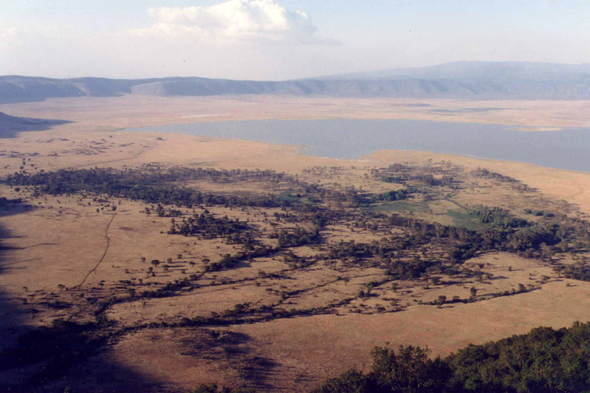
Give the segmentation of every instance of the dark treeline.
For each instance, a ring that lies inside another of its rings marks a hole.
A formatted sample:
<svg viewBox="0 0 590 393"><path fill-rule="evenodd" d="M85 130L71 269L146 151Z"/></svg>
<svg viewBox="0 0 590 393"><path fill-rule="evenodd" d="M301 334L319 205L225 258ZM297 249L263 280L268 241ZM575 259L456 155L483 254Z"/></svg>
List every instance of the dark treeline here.
<svg viewBox="0 0 590 393"><path fill-rule="evenodd" d="M477 178L487 179L509 184L512 188L516 190L530 192L535 190L527 185L516 179L496 172L492 172L482 168L478 168L478 169L470 172L471 175Z"/></svg>
<svg viewBox="0 0 590 393"><path fill-rule="evenodd" d="M386 201L388 202L401 200L405 200L409 198L411 194L418 192L412 189L400 189L402 190L390 191L380 194L375 195L373 199L376 201Z"/></svg>
<svg viewBox="0 0 590 393"><path fill-rule="evenodd" d="M247 224L238 219L234 220L230 219L226 216L217 219L211 212L206 211L201 214L194 214L192 217L184 218L179 222L172 218L171 223L171 228L168 234L179 234L185 236L198 236L204 239L211 239L221 237L231 237L246 231L248 228ZM236 241L235 243L241 243Z"/></svg>
<svg viewBox="0 0 590 393"><path fill-rule="evenodd" d="M16 205L20 204L23 201L20 199L8 199L4 197L0 197L0 208Z"/></svg>
<svg viewBox="0 0 590 393"><path fill-rule="evenodd" d="M521 228L533 225L526 220L516 217L506 210L499 208L490 208L483 206L479 206L470 210L470 214L474 215L480 223L502 228L506 229L509 228Z"/></svg>
<svg viewBox="0 0 590 393"><path fill-rule="evenodd" d="M583 281L590 281L590 267L586 266L585 260L572 265L558 265L554 267L554 270L562 275L567 278L572 279Z"/></svg>
<svg viewBox="0 0 590 393"><path fill-rule="evenodd" d="M279 248L290 247L299 247L307 245L314 244L318 242L320 238L319 232L322 227L316 227L310 231L300 227L296 227L295 229L291 231L282 230L275 236L277 236Z"/></svg>
<svg viewBox="0 0 590 393"><path fill-rule="evenodd" d="M393 164L385 168L371 170L373 178L389 183L407 184L409 182L417 182L430 187L440 186L454 188L462 182L455 177L462 170L449 164L445 166L444 163L441 165L433 165L420 167L402 164ZM514 178L495 172L488 171L487 169L480 168L470 172L470 175L476 178L493 180L502 183L507 183L513 188L522 191L532 191L534 190Z"/></svg>
<svg viewBox="0 0 590 393"><path fill-rule="evenodd" d="M35 187L36 192L57 195L80 193L91 193L108 195L112 197L125 198L143 201L147 203L173 205L191 208L196 205L250 206L265 207L278 207L289 205L289 201L282 200L273 195L252 195L244 196L213 194L175 185L176 182L185 182L199 180L208 180L220 182L228 182L232 178L238 181L253 180L278 182L282 180L292 180L288 176L270 171L222 171L198 169L174 168L166 171L153 169L133 170L121 170L96 168L85 170L63 170L33 174L17 173L7 176L5 181L8 185L17 186L28 186Z"/></svg>
<svg viewBox="0 0 590 393"><path fill-rule="evenodd" d="M396 175L380 175L379 178L382 182L391 183L406 184L406 182L411 181L415 181L420 182L427 186L431 187L436 186L452 186L453 182L453 178L450 176L443 176L440 178L436 178L433 174L429 174L411 175L405 174L400 174Z"/></svg>
<svg viewBox="0 0 590 393"><path fill-rule="evenodd" d="M479 168L471 172L471 175L481 178L486 179L490 179L497 180L502 182L511 183L520 183L520 181L512 177L504 175L500 173L495 172L491 172L484 168Z"/></svg>
<svg viewBox="0 0 590 393"><path fill-rule="evenodd" d="M403 229L405 233L384 237L382 242L329 244L327 253L320 258L383 266L397 279L417 278L433 273L457 274L458 268L453 266L484 252L495 251L513 252L528 258L540 258L550 261L557 252L584 252L590 247L590 223L563 215L543 217L537 222L521 219L502 209L482 206L473 208L468 211L483 227L480 231L472 231L464 228L424 222L407 216L380 214L361 208L377 201L404 199L416 190L412 188L380 194L366 194L352 188L341 191L302 182L293 177L270 171L225 171L177 168L164 170L149 168L136 170L91 169L87 170L67 170L31 175L19 172L4 179L8 185L33 187L35 192L55 194L94 193L139 200L158 205L158 214L181 218L181 211L171 211L167 214L160 204L190 207L210 204L228 206L281 207L283 211L268 218L277 225L282 221L297 223L297 228L281 228L269 236L279 239L279 249L322 243L320 231L328 225L341 224L385 234L394 228ZM204 214L173 222L170 233L206 238L225 237L229 243L257 245L252 230L245 223ZM204 179L217 182L249 180L284 182L289 189L288 197L277 195L226 195L206 193L172 184L181 181L190 181ZM576 270L569 269L570 276L582 279L590 278L583 265ZM416 255L419 249L439 252L438 256L420 257ZM446 176L449 172L433 166L428 171ZM393 166L393 170L408 172L412 168ZM223 262L224 268L236 264Z"/></svg>
<svg viewBox="0 0 590 393"><path fill-rule="evenodd" d="M235 170L228 171L209 169L173 168L166 170L147 166L136 170L118 170L110 168L100 168L76 170L60 170L53 172L42 172L34 174L19 172L7 176L3 181L10 186L25 186L34 187L37 194L66 195L77 193L105 194L114 197L140 200L147 203L173 205L191 208L196 205L246 206L272 208L300 205L300 209L313 211L313 204L325 202L358 206L373 202L373 196L364 194L351 187L343 191L329 189L316 184L310 184L300 181L296 177L268 170L261 171ZM192 181L209 181L221 183L257 181L275 184L283 183L293 190L297 190L295 197L270 194L230 195L204 192L176 184Z"/></svg>
<svg viewBox="0 0 590 393"><path fill-rule="evenodd" d="M458 182L453 176L456 172L454 167L446 169L441 166L431 166L419 167L401 164L393 164L385 168L378 169L374 169L370 172L374 178L387 183L405 184L410 181L417 182L429 187L441 186L452 187Z"/></svg>
<svg viewBox="0 0 590 393"><path fill-rule="evenodd" d="M514 178L500 174L501 173L491 172L484 168L479 168L476 170L471 171L471 174L476 177L497 180L503 182L520 183L520 181Z"/></svg>
<svg viewBox="0 0 590 393"><path fill-rule="evenodd" d="M558 252L582 252L587 250L590 245L590 224L584 221L569 220L559 223L555 220L544 223L534 223L519 219L500 209L491 209L483 207L473 211L485 226L480 231L428 222L397 214L387 215L365 212L363 217L348 217L348 222L355 222L357 226L377 231L381 228L405 228L405 233L370 243L344 242L328 244L328 252L323 258L361 263L366 261L386 267L392 276L398 279L412 279L435 273L457 274L457 267L453 266L484 252L497 251L511 252L527 258L540 258L550 260ZM417 256L415 251L429 249L434 255L427 258Z"/></svg>
<svg viewBox="0 0 590 393"><path fill-rule="evenodd" d="M373 364L370 370L366 372L354 370L345 371L340 377L328 380L313 393L463 393L471 392L486 393L578 393L590 391L590 324L575 323L571 328L557 330L543 327L534 329L526 334L480 345L471 345L443 359L439 358L433 359L429 358L429 350L416 347L401 347L397 350L376 347L372 353Z"/></svg>

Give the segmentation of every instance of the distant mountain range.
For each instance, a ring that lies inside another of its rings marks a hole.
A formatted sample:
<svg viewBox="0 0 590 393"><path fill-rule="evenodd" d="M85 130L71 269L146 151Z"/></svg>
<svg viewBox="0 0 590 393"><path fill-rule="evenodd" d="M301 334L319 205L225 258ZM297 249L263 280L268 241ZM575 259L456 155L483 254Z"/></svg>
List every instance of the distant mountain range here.
<svg viewBox="0 0 590 393"><path fill-rule="evenodd" d="M519 62L458 62L427 67L387 70L371 72L336 75L288 81L248 81L186 77L129 80L98 78L55 79L19 76L0 76L0 103L6 103L40 101L56 97L114 97L128 94L148 96L205 96L263 94L286 95L320 95L338 97L448 98L475 99L590 99L590 64L575 65Z"/></svg>
<svg viewBox="0 0 590 393"><path fill-rule="evenodd" d="M335 75L332 75L313 79L332 80L369 80L373 81L418 79L427 80L470 80L503 82L530 81L561 82L565 81L574 82L590 82L590 64L581 64L577 65L571 64L535 63L527 62L495 62L463 61L426 67L397 69Z"/></svg>

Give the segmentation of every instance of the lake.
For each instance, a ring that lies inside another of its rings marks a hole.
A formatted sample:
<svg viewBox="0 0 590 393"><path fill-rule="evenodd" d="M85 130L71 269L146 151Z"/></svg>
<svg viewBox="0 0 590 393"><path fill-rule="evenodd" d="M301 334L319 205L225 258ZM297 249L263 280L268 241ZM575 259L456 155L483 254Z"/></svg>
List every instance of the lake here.
<svg viewBox="0 0 590 393"><path fill-rule="evenodd" d="M129 129L125 131L149 131L236 139L303 146L306 154L332 158L355 159L382 149L411 150L463 155L469 157L532 163L548 167L590 172L590 128L570 128L559 131L532 131L520 132L512 130L507 126L495 124L455 123L418 120L338 120L273 120L200 123Z"/></svg>

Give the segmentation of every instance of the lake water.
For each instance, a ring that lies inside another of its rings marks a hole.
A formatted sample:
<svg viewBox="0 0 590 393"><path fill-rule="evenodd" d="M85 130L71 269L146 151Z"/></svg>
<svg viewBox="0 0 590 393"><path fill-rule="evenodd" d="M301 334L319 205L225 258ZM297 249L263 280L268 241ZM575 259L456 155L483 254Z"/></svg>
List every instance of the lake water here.
<svg viewBox="0 0 590 393"><path fill-rule="evenodd" d="M305 153L317 156L348 159L361 157L383 149L412 150L462 155L470 157L525 162L548 167L590 172L590 128L571 128L558 131L537 131L517 132L506 126L493 124L455 123L414 120L343 120L274 120L201 123L130 129L126 131L147 131L206 136L304 146Z"/></svg>

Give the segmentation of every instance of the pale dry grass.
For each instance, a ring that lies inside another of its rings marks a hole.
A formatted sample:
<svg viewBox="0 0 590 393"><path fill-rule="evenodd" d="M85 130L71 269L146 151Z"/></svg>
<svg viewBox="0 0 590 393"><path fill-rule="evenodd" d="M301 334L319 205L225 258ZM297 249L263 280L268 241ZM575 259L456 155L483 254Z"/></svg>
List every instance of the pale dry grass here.
<svg viewBox="0 0 590 393"><path fill-rule="evenodd" d="M325 98L150 98L124 97L115 99L50 100L40 103L1 105L0 110L12 115L75 120L79 123L60 126L48 131L23 133L17 138L0 140L0 175L16 172L25 157L28 171L99 167L136 167L148 163L194 167L268 169L297 173L315 166L337 166L345 168L337 174L301 175L325 184L360 185L376 192L399 188L362 177L369 169L396 163L420 163L450 161L468 171L481 167L516 178L538 190L555 207L559 198L578 205L582 213L590 214L590 174L544 168L532 165L408 151L382 151L358 160L347 161L301 156L298 147L167 134L112 132L119 128L205 121L275 118L416 118L430 120L487 122L543 127L588 126L590 121L588 102L482 102L418 100L432 107L413 107L417 100L340 100ZM274 361L263 390L303 391L349 367L367 367L373 345L428 345L435 355L445 355L470 343L480 343L522 333L538 326L565 327L577 320L586 321L590 298L590 283L559 279L548 265L507 254L490 254L468 262L497 278L481 282L464 280L444 287L404 281L396 291L387 285L373 289L374 298L358 299L338 309L337 314L283 319L250 325L232 326L226 330L249 337L244 354L235 363L227 353L207 359L186 351L186 342L207 343L200 331L189 329L152 329L129 334L87 365L117 364L164 385L189 389L202 382L220 382L237 386L245 379L239 363L255 356ZM106 249L105 231L114 212L95 212L101 204L88 199L49 196L26 201L36 207L18 214L0 216L0 224L11 234L3 243L14 248L7 251L0 286L9 297L34 302L52 294L72 297L77 293L58 289L59 284L72 289L94 268ZM383 269L320 265L289 273L290 280L262 278L258 272L279 273L290 269L279 257L258 259L231 271L214 273L206 279L220 285L203 287L179 297L120 304L110 309L108 317L124 325L221 313L241 303L272 304L286 291L304 290L281 305L285 309L307 309L354 296L370 282L383 279ZM162 283L204 270L203 258L214 260L221 254L236 252L235 247L216 240L205 241L166 235L171 220L141 213L145 206L139 202L115 200L117 211L108 232L110 243L105 259L83 285L97 294L115 289L119 280L143 279L145 283ZM509 207L517 212L542 198L481 182L481 187L455 194L452 199L468 205L485 204ZM439 307L417 303L435 301L439 296L467 298L473 285L481 295L515 289L520 283L541 288L532 292L468 304L456 303ZM376 242L382 236L340 225L328 227L324 235L332 241ZM440 200L429 205L430 211L414 216L452 225L446 211L458 208L451 202ZM205 190L225 192L270 192L263 184L239 185L199 184ZM269 229L257 212L216 208L213 213L253 221L252 226ZM43 325L58 317L67 317L67 309L23 316L25 325ZM159 267L155 278L146 275L150 260L173 258L173 267L166 273ZM430 110L463 108L510 107L504 110L442 114ZM2 186L0 196L14 198L25 195ZM313 256L318 250L307 247L295 250L299 256ZM92 374L87 379L109 386L121 386ZM251 281L223 285L223 280L236 280L246 277ZM393 314L394 302L408 309ZM540 284L542 276L551 277L548 283ZM377 307L387 308L387 313L376 312Z"/></svg>
<svg viewBox="0 0 590 393"><path fill-rule="evenodd" d="M0 105L0 111L16 116L60 119L78 122L60 127L69 130L104 131L171 124L239 120L283 119L412 119L457 122L492 123L519 126L520 130L558 129L564 127L586 127L590 125L590 103L586 101L550 101L528 100L478 101L445 99L347 98L280 96L228 96L206 97L157 97L124 96L104 98L91 97L75 98L57 98L39 102Z"/></svg>

